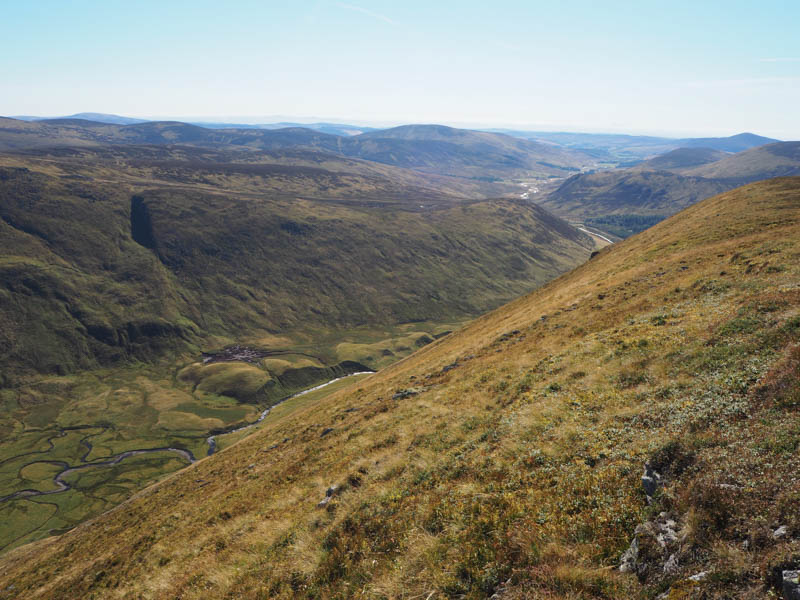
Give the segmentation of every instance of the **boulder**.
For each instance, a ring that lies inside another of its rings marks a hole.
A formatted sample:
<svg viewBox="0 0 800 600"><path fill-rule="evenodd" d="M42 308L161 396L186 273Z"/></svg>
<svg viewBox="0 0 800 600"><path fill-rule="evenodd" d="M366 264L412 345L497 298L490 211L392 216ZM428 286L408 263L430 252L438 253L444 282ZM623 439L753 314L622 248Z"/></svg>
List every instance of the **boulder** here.
<svg viewBox="0 0 800 600"><path fill-rule="evenodd" d="M398 391L392 395L392 399L395 400L403 399L414 396L419 394L419 390L415 388L409 388L407 389L402 389Z"/></svg>
<svg viewBox="0 0 800 600"><path fill-rule="evenodd" d="M638 554L639 548L638 536L635 535L628 549L622 554L619 569L622 572L631 573L635 573L637 569Z"/></svg>
<svg viewBox="0 0 800 600"><path fill-rule="evenodd" d="M662 478L661 474L654 470L650 465L646 463L644 468L644 472L641 479L643 488L647 497L648 502L651 502L654 495L659 486L662 482Z"/></svg>
<svg viewBox="0 0 800 600"><path fill-rule="evenodd" d="M635 573L642 583L651 576L659 573L670 574L677 571L680 542L677 531L678 527L677 523L667 512L661 512L656 519L643 523L636 528L634 537L630 546L621 557L619 571Z"/></svg>
<svg viewBox="0 0 800 600"><path fill-rule="evenodd" d="M325 497L317 505L318 508L323 508L327 506L333 498L336 495L340 492L341 488L337 485L331 485L326 491Z"/></svg>
<svg viewBox="0 0 800 600"><path fill-rule="evenodd" d="M783 600L800 600L800 571L792 570L785 570L782 574L783 579L782 584Z"/></svg>

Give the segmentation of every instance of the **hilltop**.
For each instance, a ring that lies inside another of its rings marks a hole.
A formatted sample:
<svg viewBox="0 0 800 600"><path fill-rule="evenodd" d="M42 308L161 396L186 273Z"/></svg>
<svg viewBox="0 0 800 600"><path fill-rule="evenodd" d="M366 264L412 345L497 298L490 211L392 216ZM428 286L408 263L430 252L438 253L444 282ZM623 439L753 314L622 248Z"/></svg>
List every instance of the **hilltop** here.
<svg viewBox="0 0 800 600"><path fill-rule="evenodd" d="M517 137L555 144L588 153L597 158L620 162L628 162L630 166L644 159L648 159L681 148L706 148L726 152L738 152L765 144L778 142L779 140L756 135L751 133L743 133L725 137L701 138L672 138L652 136L563 132L533 132L506 130L496 130Z"/></svg>
<svg viewBox="0 0 800 600"><path fill-rule="evenodd" d="M710 163L718 161L728 156L728 153L710 148L699 147L695 148L679 148L642 162L634 167L635 170L644 171L668 171L680 173L686 170Z"/></svg>
<svg viewBox="0 0 800 600"><path fill-rule="evenodd" d="M554 191L535 200L543 206L562 217L589 224L620 237L627 237L700 200L747 183L779 176L800 175L800 142L780 142L749 149L732 155L722 154L710 148L684 148L676 150L629 168L576 175L567 179Z"/></svg>
<svg viewBox="0 0 800 600"><path fill-rule="evenodd" d="M554 177L576 172L593 163L592 157L581 152L497 134L429 125L415 125L351 135L334 135L322 132L325 128L290 127L277 129L233 128L210 128L178 122L147 122L124 125L91 121L83 119L49 119L32 122L0 118L0 150L21 150L73 146L93 147L111 145L185 145L225 151L242 150L259 151L309 149L442 175L463 177L492 182L524 176Z"/></svg>
<svg viewBox="0 0 800 600"><path fill-rule="evenodd" d="M65 534L14 550L2 558L0 586L27 598L132 596L144 598L271 597L448 597L651 598L668 591L670 598L760 597L780 586L780 570L798 567L797 473L800 316L800 178L785 178L753 184L698 203L654 227L609 248L580 267L353 386L267 420L250 437L148 489L116 509ZM627 574L617 568L635 536L637 550L626 553ZM646 463L649 483L641 485Z"/></svg>
<svg viewBox="0 0 800 600"><path fill-rule="evenodd" d="M692 138L682 139L677 142L680 147L703 148L710 148L716 150L735 153L740 152L756 147L778 142L779 140L758 135L751 133L743 133L732 136L719 138Z"/></svg>
<svg viewBox="0 0 800 600"><path fill-rule="evenodd" d="M500 134L459 129L437 125L408 125L385 130L372 131L347 139L343 146L345 154L424 171L450 175L480 177L491 176L509 178L525 176L561 176L579 171L585 166L592 164L592 157L580 152Z"/></svg>

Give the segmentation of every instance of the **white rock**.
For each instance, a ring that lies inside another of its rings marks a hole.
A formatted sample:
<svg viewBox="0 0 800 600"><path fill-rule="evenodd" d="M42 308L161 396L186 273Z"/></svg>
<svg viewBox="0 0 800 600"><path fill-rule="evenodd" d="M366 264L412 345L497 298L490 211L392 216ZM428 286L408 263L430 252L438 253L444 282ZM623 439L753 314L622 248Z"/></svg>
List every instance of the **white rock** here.
<svg viewBox="0 0 800 600"><path fill-rule="evenodd" d="M621 558L621 563L618 569L622 572L635 572L637 564L639 546L638 537L634 537L629 548L623 554Z"/></svg>
<svg viewBox="0 0 800 600"><path fill-rule="evenodd" d="M670 574L678 570L679 566L678 560L676 554L672 553L664 565L663 570L665 574Z"/></svg>

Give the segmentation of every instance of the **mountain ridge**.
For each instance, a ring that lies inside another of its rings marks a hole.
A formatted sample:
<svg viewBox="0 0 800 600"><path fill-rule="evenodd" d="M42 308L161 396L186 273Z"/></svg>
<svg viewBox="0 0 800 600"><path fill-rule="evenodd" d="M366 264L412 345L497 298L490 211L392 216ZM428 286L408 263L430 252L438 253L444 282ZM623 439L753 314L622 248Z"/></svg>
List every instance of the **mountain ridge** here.
<svg viewBox="0 0 800 600"><path fill-rule="evenodd" d="M638 231L700 200L750 182L780 176L800 175L800 142L779 142L753 148L712 161L708 160L718 155L711 149L695 148L679 149L626 169L579 174L565 180L557 189L542 197L537 197L536 201L560 216L576 220L582 220L603 230L624 237Z"/></svg>
<svg viewBox="0 0 800 600"><path fill-rule="evenodd" d="M296 330L301 323L341 327L435 319L479 313L490 304L521 292L567 265L586 258L594 245L588 237L542 209L520 201L467 199L396 183L394 199L382 181L310 166L131 161L130 175L115 162L97 162L94 150L82 161L22 159L1 171L0 210L6 293L2 321L35 329L55 318L40 334L4 346L4 363L32 366L47 372L70 371L129 352L130 335L118 346L125 324L110 303L104 277L139 308L135 311L154 334L139 341L154 352L160 344L197 343L200 330L227 336L250 328L275 331ZM19 316L13 317L17 300L26 295L39 296ZM472 273L473 284L444 275L450 268ZM231 297L224 309L217 305L214 294ZM60 273L47 270L50 265L70 266ZM497 231L470 221L495 222ZM156 310L154 304L163 292L163 308ZM326 195L315 198L314 185ZM317 298L301 304L300 298Z"/></svg>
<svg viewBox="0 0 800 600"><path fill-rule="evenodd" d="M301 127L277 129L211 129L179 122L147 122L128 125L102 124L76 119L60 119L31 122L0 118L0 149L15 150L75 145L142 144L185 144L211 148L270 150L304 147L336 153L351 157L444 175L466 177L512 178L532 174L550 176L578 171L592 162L591 157L578 152L518 139L503 135L434 126L410 126L399 129L407 134L400 137L385 137L398 134L395 129L382 136L378 131L343 137ZM459 144L446 140L440 135L432 139L431 132L445 130L451 132L447 139L459 138Z"/></svg>
<svg viewBox="0 0 800 600"><path fill-rule="evenodd" d="M573 148L596 154L598 158L606 157L619 161L633 163L650 158L683 147L707 147L722 151L739 151L767 143L773 143L779 140L748 133L736 134L728 137L708 138L677 138L622 134L555 132L530 132L510 130L496 130L515 136L558 144L569 148Z"/></svg>

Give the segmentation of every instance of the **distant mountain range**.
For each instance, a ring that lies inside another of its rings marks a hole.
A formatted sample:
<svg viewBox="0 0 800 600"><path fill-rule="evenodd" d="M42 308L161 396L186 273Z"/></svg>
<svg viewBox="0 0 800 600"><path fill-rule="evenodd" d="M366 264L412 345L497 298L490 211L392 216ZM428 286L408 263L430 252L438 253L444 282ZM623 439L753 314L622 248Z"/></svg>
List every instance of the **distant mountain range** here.
<svg viewBox="0 0 800 600"><path fill-rule="evenodd" d="M305 128L333 135L344 136L354 135L376 130L372 127L322 122L305 124L297 122L282 122L259 124L249 124L214 121L195 121L190 119L181 121L193 125L213 129L270 129L293 128ZM70 119L87 120L101 123L123 125L135 124L158 121L157 119L145 119L128 117L112 114L88 112L83 112L65 116L53 117L43 117L23 115L10 117L15 119L27 121L41 121Z"/></svg>
<svg viewBox="0 0 800 600"><path fill-rule="evenodd" d="M498 129L493 131L526 139L555 144L588 153L597 158L618 162L629 162L633 163L680 148L706 148L728 152L737 152L769 143L778 142L779 140L756 135L751 133L742 133L728 137L710 138L673 138L616 134L603 134L556 132L536 132Z"/></svg>
<svg viewBox="0 0 800 600"><path fill-rule="evenodd" d="M84 112L66 116L54 117L22 116L14 116L10 118L27 121L36 121L53 120L70 119L87 120L101 123L127 125L147 122L149 119L144 119L128 117L112 114L89 112Z"/></svg>
<svg viewBox="0 0 800 600"><path fill-rule="evenodd" d="M456 129L437 125L411 125L348 136L333 135L304 127L269 129L207 128L180 122L147 122L124 125L80 119L53 119L28 121L0 118L0 150L15 150L69 146L125 145L129 144L184 145L218 149L277 150L302 147L436 174L469 178L491 182L522 177L561 177L595 166L594 158L585 153L556 146L495 133Z"/></svg>
<svg viewBox="0 0 800 600"><path fill-rule="evenodd" d="M284 155L283 164L293 163L285 153L304 153L302 161L337 163L344 158L403 168L403 180L422 189L428 182L410 182L409 172L450 179L436 182L462 197L517 195L519 179L566 180L553 192L544 184L533 199L565 219L580 220L619 237L630 235L695 202L750 181L800 173L795 142L779 142L749 132L722 138L670 138L601 134L473 131L432 124L419 124L372 130L347 125L318 123L307 126L285 123L233 127L220 123L193 124L174 121L142 121L114 115L83 113L68 118L31 120L0 119L0 151L38 151L64 147L91 148L121 146L185 146L232 154L234 163L242 160L237 153ZM610 169L626 157L631 159L629 168ZM390 175L395 181L400 172Z"/></svg>
<svg viewBox="0 0 800 600"><path fill-rule="evenodd" d="M618 134L603 134L572 132L551 132L493 128L479 130L575 149L599 159L621 162L635 162L680 148L707 148L730 152L738 152L757 146L780 141L775 139L748 133L743 133L727 137L703 138L675 138ZM272 123L247 124L213 121L195 121L191 119L180 119L178 121L211 129L267 129L304 128L336 136L348 137L370 132L390 130L351 124L320 122L306 124L297 122L283 121ZM102 123L124 125L153 122L153 119L140 119L111 114L84 112L62 117L15 116L11 118L28 121L72 119L88 120Z"/></svg>

